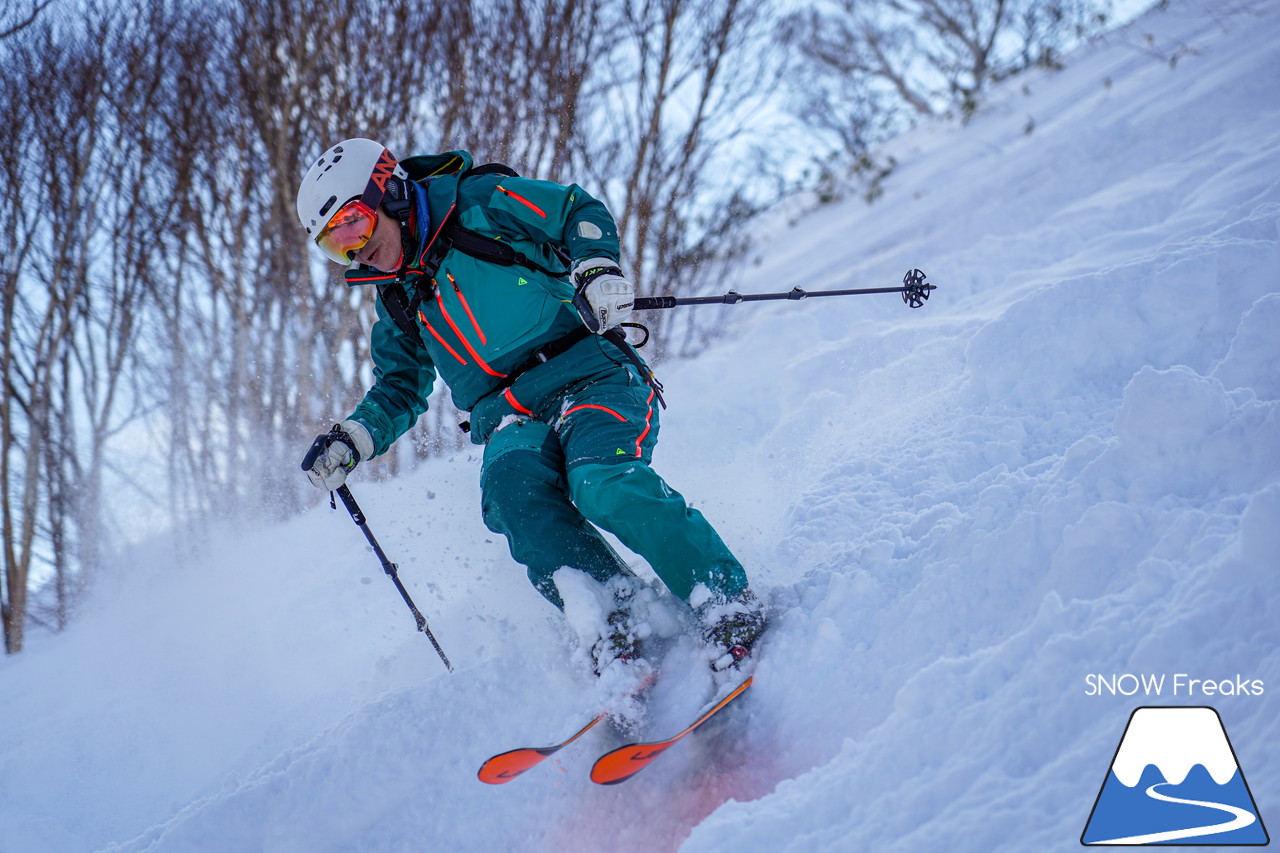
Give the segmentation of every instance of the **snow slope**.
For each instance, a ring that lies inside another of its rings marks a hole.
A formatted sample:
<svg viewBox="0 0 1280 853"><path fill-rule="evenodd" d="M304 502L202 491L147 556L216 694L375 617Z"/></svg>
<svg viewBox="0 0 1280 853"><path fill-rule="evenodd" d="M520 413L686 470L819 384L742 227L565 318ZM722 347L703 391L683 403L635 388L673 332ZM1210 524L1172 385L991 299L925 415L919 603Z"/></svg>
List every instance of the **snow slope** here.
<svg viewBox="0 0 1280 853"><path fill-rule="evenodd" d="M458 670L447 675L346 515L320 508L285 526L230 525L193 560L176 562L158 545L101 582L95 612L23 656L0 662L0 851L796 850L1073 851L1131 711L1142 704L1211 704L1219 710L1264 820L1280 815L1280 581L1280 343L1280 4L1177 0L1071 57L1066 71L1013 79L968 127L928 126L893 143L901 165L877 206L841 201L775 229L738 289L883 285L919 265L940 288L925 308L912 312L891 296L710 308L737 322L733 336L694 362L665 366L669 403L655 465L714 521L770 597L776 621L733 739L723 728L691 738L629 784L600 789L586 779L591 757L619 740L601 729L509 786L485 787L473 775L488 753L568 736L591 701L568 631L479 521L476 452L464 452L386 485L352 484L371 524ZM1163 696L1087 695L1088 674L1168 673ZM1172 676L1261 680L1270 694L1170 695ZM655 732L679 721L698 696L673 678L652 709Z"/></svg>

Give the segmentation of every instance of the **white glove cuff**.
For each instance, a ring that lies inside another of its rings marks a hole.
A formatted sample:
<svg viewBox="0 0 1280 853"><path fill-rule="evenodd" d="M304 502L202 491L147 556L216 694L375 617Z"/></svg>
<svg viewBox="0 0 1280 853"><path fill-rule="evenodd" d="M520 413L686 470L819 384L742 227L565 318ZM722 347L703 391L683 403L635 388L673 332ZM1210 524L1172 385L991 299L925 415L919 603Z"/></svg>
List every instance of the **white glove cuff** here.
<svg viewBox="0 0 1280 853"><path fill-rule="evenodd" d="M345 420L338 425L351 439L353 443L361 461L366 461L374 456L374 444L370 433L362 423L352 420Z"/></svg>
<svg viewBox="0 0 1280 853"><path fill-rule="evenodd" d="M572 271L572 276L576 284L580 276L584 275L590 271L597 268L602 268L615 275L621 276L622 274L620 267L617 261L604 257L596 257L580 261L575 265Z"/></svg>

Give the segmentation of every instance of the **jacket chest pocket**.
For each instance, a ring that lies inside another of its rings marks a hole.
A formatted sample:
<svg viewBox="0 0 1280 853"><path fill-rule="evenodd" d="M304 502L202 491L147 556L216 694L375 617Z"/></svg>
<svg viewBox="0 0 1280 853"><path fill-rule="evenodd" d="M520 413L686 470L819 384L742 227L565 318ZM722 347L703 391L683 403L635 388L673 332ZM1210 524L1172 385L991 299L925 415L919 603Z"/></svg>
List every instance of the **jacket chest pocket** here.
<svg viewBox="0 0 1280 853"><path fill-rule="evenodd" d="M418 318L433 338L459 363L475 365L491 376L504 376L489 363L519 350L522 344L540 335L553 320L559 304L535 278L513 268L506 268L495 274L471 279L462 271L443 270L434 290L434 298L420 310Z"/></svg>

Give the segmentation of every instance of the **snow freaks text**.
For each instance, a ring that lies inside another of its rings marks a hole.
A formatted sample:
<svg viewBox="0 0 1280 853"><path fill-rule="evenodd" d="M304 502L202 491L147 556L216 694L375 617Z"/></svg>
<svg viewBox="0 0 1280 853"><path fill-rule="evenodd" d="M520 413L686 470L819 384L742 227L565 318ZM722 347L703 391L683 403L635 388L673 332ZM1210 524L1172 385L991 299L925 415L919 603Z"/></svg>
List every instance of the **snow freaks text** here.
<svg viewBox="0 0 1280 853"><path fill-rule="evenodd" d="M1240 674L1224 679L1198 678L1185 673L1165 674L1135 674L1131 673L1115 674L1089 673L1085 678L1085 696L1131 696L1140 695L1154 697L1166 696L1179 697L1258 696L1264 695L1265 686L1262 679L1249 679Z"/></svg>

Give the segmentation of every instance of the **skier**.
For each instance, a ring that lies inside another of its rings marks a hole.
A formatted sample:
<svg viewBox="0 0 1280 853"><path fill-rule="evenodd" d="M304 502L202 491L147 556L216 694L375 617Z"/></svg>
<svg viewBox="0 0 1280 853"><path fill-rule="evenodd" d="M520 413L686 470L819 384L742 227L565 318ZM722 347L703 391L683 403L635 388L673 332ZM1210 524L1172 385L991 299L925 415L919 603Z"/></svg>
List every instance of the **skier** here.
<svg viewBox="0 0 1280 853"><path fill-rule="evenodd" d="M334 491L360 462L384 453L422 414L437 376L447 384L457 409L470 412L470 440L485 447L480 475L483 521L506 538L513 558L525 566L531 583L551 604L564 608L553 574L565 566L580 570L610 589L615 604L590 653L597 676L615 659L629 660L638 653L628 603L635 590L634 575L595 528L606 530L647 561L671 592L695 609L714 668L721 669L743 660L766 625L762 604L749 588L744 569L709 523L649 466L659 429L660 385L618 328L631 312L634 288L622 273L616 224L604 205L579 187L518 177L503 166L472 168L472 156L464 150L398 160L381 143L350 138L329 149L307 169L297 195L297 213L309 237L330 260L346 265L348 286L377 285L376 321L370 332L375 381L361 402L329 435L329 444L307 473L315 486Z"/></svg>

